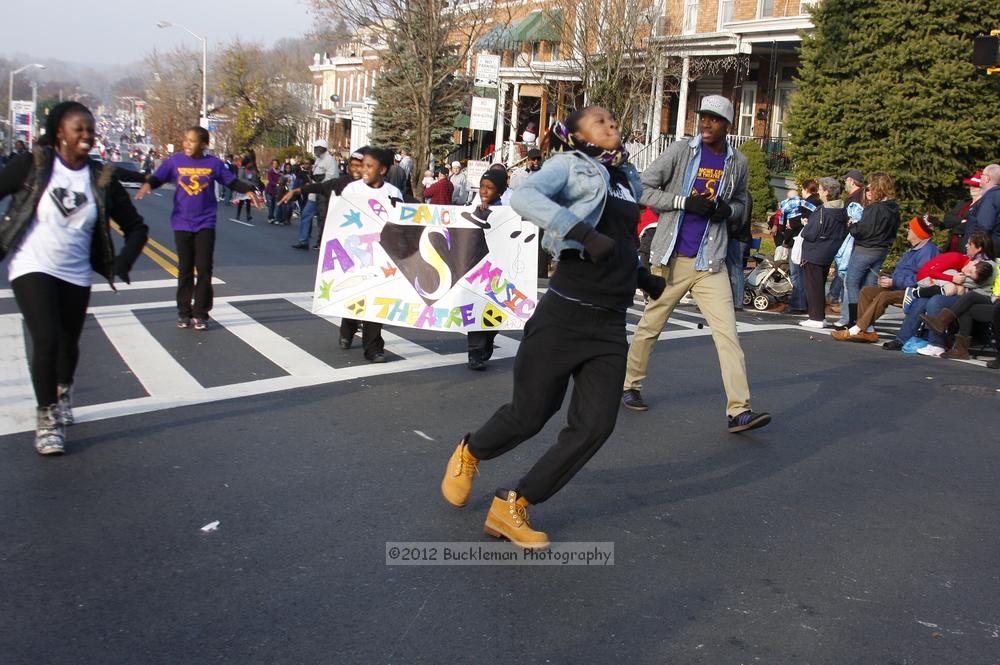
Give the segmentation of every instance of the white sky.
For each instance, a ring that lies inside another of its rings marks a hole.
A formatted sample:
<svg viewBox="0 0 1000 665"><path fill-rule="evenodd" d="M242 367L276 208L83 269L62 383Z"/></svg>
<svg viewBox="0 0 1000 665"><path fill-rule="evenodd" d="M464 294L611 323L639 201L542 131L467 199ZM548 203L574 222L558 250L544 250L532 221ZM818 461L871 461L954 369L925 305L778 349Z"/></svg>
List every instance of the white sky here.
<svg viewBox="0 0 1000 665"><path fill-rule="evenodd" d="M139 61L154 48L168 50L179 44L200 50L200 42L179 27L158 29L155 24L160 20L183 24L194 32L208 37L209 51L236 37L269 45L279 38L302 36L312 29L312 18L305 0L173 0L169 2L130 2L115 0L44 0L44 2L5 2L2 12L5 28L0 39L0 53L8 56L18 53L40 57L49 57L82 64L125 64Z"/></svg>

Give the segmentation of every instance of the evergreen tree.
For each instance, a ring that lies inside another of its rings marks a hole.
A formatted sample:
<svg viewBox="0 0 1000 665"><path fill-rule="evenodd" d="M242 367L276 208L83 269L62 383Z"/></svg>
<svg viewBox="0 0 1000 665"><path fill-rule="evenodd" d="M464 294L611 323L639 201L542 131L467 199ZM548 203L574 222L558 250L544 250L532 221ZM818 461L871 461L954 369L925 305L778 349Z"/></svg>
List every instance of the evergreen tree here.
<svg viewBox="0 0 1000 665"><path fill-rule="evenodd" d="M1000 4L962 0L895 0L887 3L868 0L821 0L812 10L815 31L803 39L798 86L787 121L797 173L840 176L849 168L886 172L894 179L903 207L918 211L926 204L943 207L966 174L998 158L1000 132L1000 77L991 77L971 64L973 36L1000 27Z"/></svg>
<svg viewBox="0 0 1000 665"><path fill-rule="evenodd" d="M456 71L465 71L462 49L455 47L452 33L454 17L449 17L444 0L422 0L418 2L399 3L400 19L387 26L383 35L387 47L379 52L384 66L376 81L374 94L377 104L373 112L372 142L395 149L404 148L410 149L417 167L413 169L411 184L415 193L422 191L421 180L430 154L440 157L451 150L455 118L462 110L465 101L471 94L471 80L454 75Z"/></svg>
<svg viewBox="0 0 1000 665"><path fill-rule="evenodd" d="M748 159L748 189L753 201L753 210L752 221L758 223L766 223L768 219L768 212L775 209L776 203L770 183L771 176L764 151L754 140L748 140L741 145L739 149Z"/></svg>

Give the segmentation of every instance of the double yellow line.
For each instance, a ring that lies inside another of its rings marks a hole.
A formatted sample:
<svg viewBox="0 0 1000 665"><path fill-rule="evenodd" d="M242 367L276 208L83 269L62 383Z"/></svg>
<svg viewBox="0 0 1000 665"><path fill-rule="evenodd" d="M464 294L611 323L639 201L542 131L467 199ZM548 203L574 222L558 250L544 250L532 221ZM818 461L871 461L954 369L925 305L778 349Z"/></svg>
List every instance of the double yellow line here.
<svg viewBox="0 0 1000 665"><path fill-rule="evenodd" d="M172 251L150 237L147 242L142 252L174 278L178 278L178 256ZM124 236L123 232L116 222L112 221L111 226L120 236Z"/></svg>

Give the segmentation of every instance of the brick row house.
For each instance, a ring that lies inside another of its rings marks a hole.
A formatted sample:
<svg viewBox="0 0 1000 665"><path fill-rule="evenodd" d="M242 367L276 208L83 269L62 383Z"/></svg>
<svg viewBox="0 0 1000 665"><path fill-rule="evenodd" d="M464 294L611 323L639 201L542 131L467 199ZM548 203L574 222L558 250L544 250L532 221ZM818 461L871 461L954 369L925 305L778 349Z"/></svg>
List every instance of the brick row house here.
<svg viewBox="0 0 1000 665"><path fill-rule="evenodd" d="M347 151L367 144L371 126L371 117L375 102L372 96L375 80L381 65L378 53L378 45L369 34L357 34L352 42L341 45L334 54L315 54L310 68L314 81L313 118L308 131L310 142L322 138L329 142L331 150Z"/></svg>
<svg viewBox="0 0 1000 665"><path fill-rule="evenodd" d="M662 150L665 141L691 135L696 126L695 110L701 97L719 93L733 100L737 115L732 132L734 144L753 139L766 149L775 172L788 172L792 168L785 149L788 138L783 123L795 85L802 31L813 29L807 10L817 0L664 0L651 4L644 15L654 19L648 37L659 46L655 51L663 67L651 88L646 116L621 120L624 127L632 131L633 152L638 166L642 167ZM566 94L552 94L562 86L583 88L575 59L560 42L574 26L558 25L571 20L571 5L540 8L541 3L532 3L521 16L496 26L477 43L478 49L500 54L499 116L493 135L509 146L517 143L527 123L544 128L564 111ZM523 154L523 149L502 153L508 161ZM586 102L586 94L578 94L577 103Z"/></svg>
<svg viewBox="0 0 1000 665"><path fill-rule="evenodd" d="M808 12L815 0L648 0L644 9L633 17L644 24L632 32L648 46L634 52L634 70L648 77L650 85L633 117L623 119L635 163L642 168L658 155L668 141L694 133L698 102L708 94L721 94L733 100L737 115L732 132L734 145L752 139L764 147L775 173L790 173L784 120L795 85L802 33L813 29ZM496 124L490 131L468 130L468 114L456 119L456 150L447 158L486 158L514 163L521 158L529 146L523 141L526 127L542 130L572 107L587 102L587 92L581 79L580 54L573 48L600 52L599 38L577 36L594 31L576 11L581 6L567 0L530 0L496 3L468 59L468 73L474 73L476 56L481 52L501 56L498 87L475 90L476 95L497 98ZM368 141L373 103L371 93L380 64L374 35L359 35L352 43L340 47L334 55L317 54L311 67L315 81L315 118L312 136L330 139L332 149L356 148ZM458 5L483 0L457 0Z"/></svg>

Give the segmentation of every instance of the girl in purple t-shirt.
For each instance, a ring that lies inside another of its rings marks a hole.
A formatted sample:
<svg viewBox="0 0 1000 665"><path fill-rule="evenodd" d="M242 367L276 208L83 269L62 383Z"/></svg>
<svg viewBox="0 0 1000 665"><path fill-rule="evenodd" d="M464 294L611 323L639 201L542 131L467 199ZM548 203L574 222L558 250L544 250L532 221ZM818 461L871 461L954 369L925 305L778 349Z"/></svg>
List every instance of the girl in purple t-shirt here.
<svg viewBox="0 0 1000 665"><path fill-rule="evenodd" d="M203 154L210 141L209 131L201 127L190 127L185 134L182 153L175 153L163 162L137 193L136 201L168 181L177 184L171 220L178 255L177 328L187 328L193 326L195 330L206 330L213 297L212 276L216 219L218 202L214 194L216 181L233 191L248 193L254 206L258 208L263 206L253 184L236 178L217 157ZM198 274L196 284L194 276L195 267Z"/></svg>

